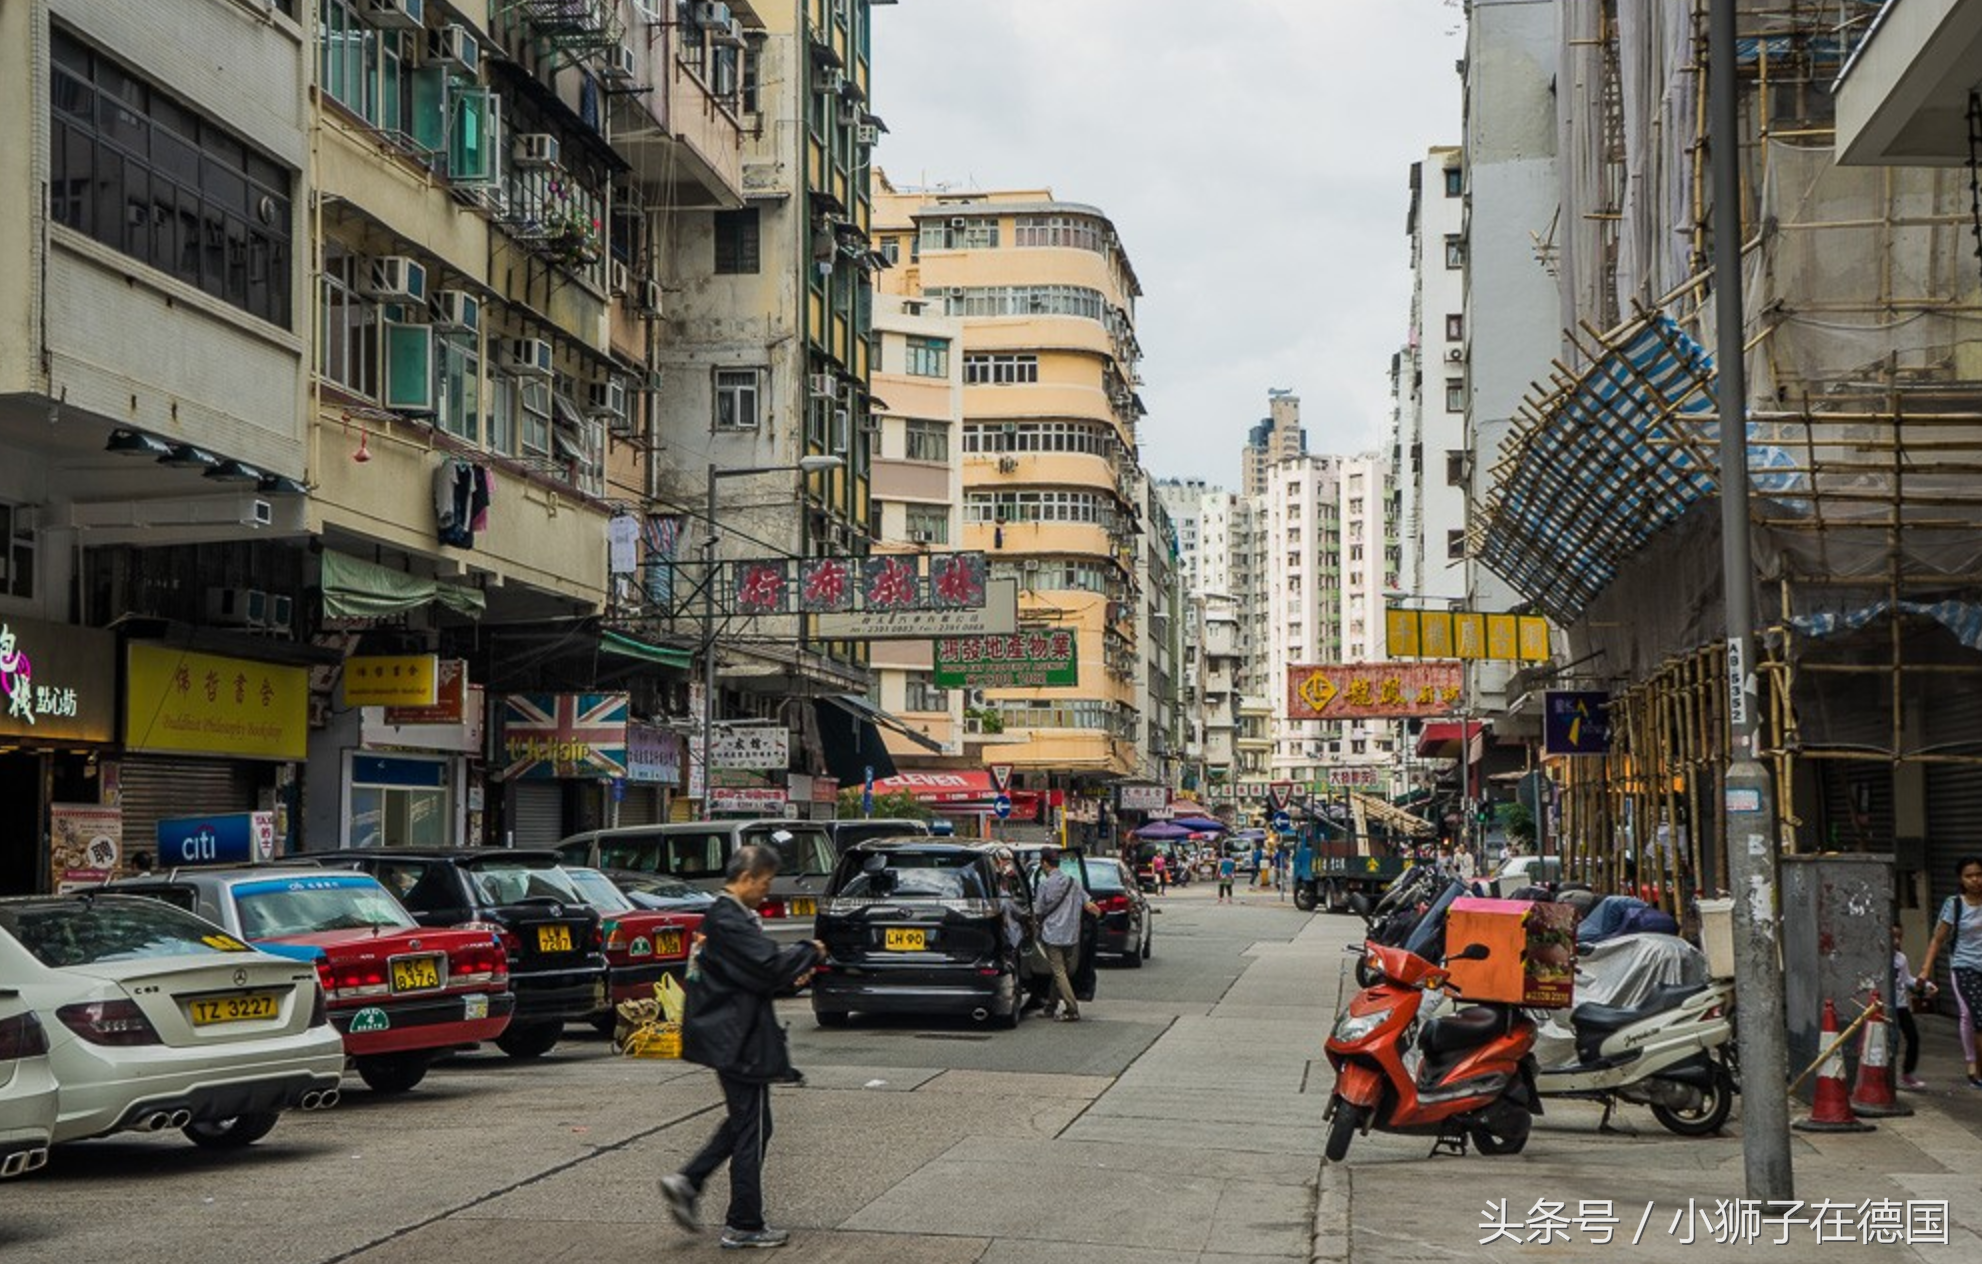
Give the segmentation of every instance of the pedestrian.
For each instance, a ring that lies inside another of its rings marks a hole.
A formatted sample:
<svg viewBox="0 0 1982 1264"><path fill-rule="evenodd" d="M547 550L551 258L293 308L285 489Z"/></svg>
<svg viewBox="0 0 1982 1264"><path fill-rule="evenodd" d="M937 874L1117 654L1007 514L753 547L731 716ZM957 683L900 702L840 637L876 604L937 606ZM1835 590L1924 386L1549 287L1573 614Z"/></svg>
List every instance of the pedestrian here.
<svg viewBox="0 0 1982 1264"><path fill-rule="evenodd" d="M1158 851L1151 862L1158 895L1166 894L1168 883L1168 863L1165 855L1162 851Z"/></svg>
<svg viewBox="0 0 1982 1264"><path fill-rule="evenodd" d="M1918 979L1923 983L1930 981L1937 955L1952 941L1949 964L1959 1012L1959 1026L1969 1086L1982 1089L1982 1067L1978 1067L1977 1035L1982 1029L1982 856L1963 857L1958 866L1960 890L1943 904Z"/></svg>
<svg viewBox="0 0 1982 1264"><path fill-rule="evenodd" d="M1253 880L1251 885L1263 885L1265 881L1264 854L1264 846L1262 842L1255 842L1251 854L1253 873Z"/></svg>
<svg viewBox="0 0 1982 1264"><path fill-rule="evenodd" d="M1911 970L1902 945L1902 926L1896 923L1891 927L1894 976L1894 1014L1902 1040L1900 1087L1911 1090L1925 1089L1927 1084L1915 1076L1919 1059L1919 1036L1910 1001L1917 989L1923 996L1934 986L1931 981L1923 986L1917 982Z"/></svg>
<svg viewBox="0 0 1982 1264"><path fill-rule="evenodd" d="M1474 883L1477 871L1475 858L1470 848L1462 848L1455 855L1455 876L1470 890Z"/></svg>
<svg viewBox="0 0 1982 1264"><path fill-rule="evenodd" d="M1235 858L1228 853L1219 858L1217 869L1218 881L1218 892L1216 902L1226 903L1233 902L1234 898L1233 892L1236 866Z"/></svg>
<svg viewBox="0 0 1982 1264"><path fill-rule="evenodd" d="M1034 897L1034 911L1037 918L1039 939L1050 963L1056 995L1045 1007L1044 1016L1070 1022L1078 1021L1080 1016L1071 978L1078 966L1083 911L1099 914L1076 878L1060 868L1061 852L1050 845L1041 852L1042 877ZM1064 1014L1055 1013L1063 1005Z"/></svg>
<svg viewBox="0 0 1982 1264"><path fill-rule="evenodd" d="M768 1227L763 1214L762 1167L764 1152L772 1134L770 1085L802 1081L791 1063L785 1030L777 1021L772 998L778 993L806 983L828 953L818 940L781 948L764 932L758 913L781 863L779 853L767 846L746 844L729 857L724 888L703 916L699 944L688 969L681 1047L684 1060L715 1069L724 1098L726 1117L705 1145L680 1172L660 1178L660 1191L675 1220L690 1231L700 1231L697 1201L710 1176L727 1161L731 1194L720 1242L723 1248L774 1248L787 1244L789 1233Z"/></svg>

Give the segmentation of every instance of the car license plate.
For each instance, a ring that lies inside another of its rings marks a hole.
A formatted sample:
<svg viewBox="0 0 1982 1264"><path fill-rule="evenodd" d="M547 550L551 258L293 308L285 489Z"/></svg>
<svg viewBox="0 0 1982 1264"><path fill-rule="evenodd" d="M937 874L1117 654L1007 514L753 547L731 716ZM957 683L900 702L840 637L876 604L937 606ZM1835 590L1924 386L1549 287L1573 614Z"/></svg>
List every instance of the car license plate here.
<svg viewBox="0 0 1982 1264"><path fill-rule="evenodd" d="M789 909L790 915L796 917L815 916L817 908L816 901L811 898L794 898L789 903Z"/></svg>
<svg viewBox="0 0 1982 1264"><path fill-rule="evenodd" d="M656 956L678 956L684 953L684 941L683 932L679 929L659 931L654 938Z"/></svg>
<svg viewBox="0 0 1982 1264"><path fill-rule="evenodd" d="M570 952L573 947L570 927L565 925L538 927L538 948L540 952Z"/></svg>
<svg viewBox="0 0 1982 1264"><path fill-rule="evenodd" d="M392 993L440 988L441 981L438 956L424 956L392 960L390 964L390 986Z"/></svg>
<svg viewBox="0 0 1982 1264"><path fill-rule="evenodd" d="M884 948L890 951L923 951L926 947L926 932L921 929L890 928L884 932Z"/></svg>
<svg viewBox="0 0 1982 1264"><path fill-rule="evenodd" d="M489 998L482 994L473 994L464 998L464 1020L471 1021L479 1021L487 1018L489 1010Z"/></svg>
<svg viewBox="0 0 1982 1264"><path fill-rule="evenodd" d="M279 995L275 992L255 992L224 997L193 1000L189 1005L191 1020L194 1026L199 1027L236 1022L277 1018L279 1014Z"/></svg>

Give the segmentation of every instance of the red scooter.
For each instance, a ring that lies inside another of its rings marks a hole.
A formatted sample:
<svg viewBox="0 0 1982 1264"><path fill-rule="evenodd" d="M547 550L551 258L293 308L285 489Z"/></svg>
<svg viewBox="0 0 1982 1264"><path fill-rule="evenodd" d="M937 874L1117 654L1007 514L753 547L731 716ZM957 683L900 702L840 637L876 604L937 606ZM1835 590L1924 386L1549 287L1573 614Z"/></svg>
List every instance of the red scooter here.
<svg viewBox="0 0 1982 1264"><path fill-rule="evenodd" d="M1436 1136L1433 1151L1465 1152L1468 1138L1484 1154L1518 1154L1528 1139L1532 1115L1543 1111L1535 1086L1536 1066L1531 1053L1537 1028L1516 1005L1478 1004L1427 1022L1419 1033L1417 1017L1426 988L1454 989L1446 970L1404 948L1366 943L1366 960L1382 977L1353 998L1324 1046L1337 1077L1327 1116L1332 1122L1325 1149L1328 1160L1341 1161L1355 1135L1370 1130ZM1489 950L1476 943L1447 959L1484 960Z"/></svg>

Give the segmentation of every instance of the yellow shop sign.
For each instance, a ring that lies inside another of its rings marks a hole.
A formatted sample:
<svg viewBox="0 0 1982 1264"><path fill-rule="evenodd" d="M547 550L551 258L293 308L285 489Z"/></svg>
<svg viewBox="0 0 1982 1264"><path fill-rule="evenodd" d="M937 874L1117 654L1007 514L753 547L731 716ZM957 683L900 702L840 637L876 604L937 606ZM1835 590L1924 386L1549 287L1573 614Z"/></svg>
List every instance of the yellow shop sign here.
<svg viewBox="0 0 1982 1264"><path fill-rule="evenodd" d="M347 707L376 706L427 707L437 702L439 671L437 654L391 656L353 656L345 661L342 678L344 702Z"/></svg>
<svg viewBox="0 0 1982 1264"><path fill-rule="evenodd" d="M135 642L129 645L125 715L125 745L129 750L224 755L249 759L302 760L306 755L308 723L308 669L202 653L161 645Z"/></svg>

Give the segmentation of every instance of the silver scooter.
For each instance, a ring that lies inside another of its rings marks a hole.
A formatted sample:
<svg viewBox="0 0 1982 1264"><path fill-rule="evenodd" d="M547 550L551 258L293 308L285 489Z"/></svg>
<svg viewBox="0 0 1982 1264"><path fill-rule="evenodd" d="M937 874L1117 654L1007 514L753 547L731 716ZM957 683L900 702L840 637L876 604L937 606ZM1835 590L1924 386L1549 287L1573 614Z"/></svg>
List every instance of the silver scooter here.
<svg viewBox="0 0 1982 1264"><path fill-rule="evenodd" d="M1586 1003L1570 1011L1576 1061L1539 1070L1536 1086L1541 1096L1600 1101L1606 1107L1599 1129L1609 1133L1611 1116L1618 1101L1648 1105L1661 1125L1680 1136L1706 1136L1718 1131L1727 1120L1738 1085L1733 1038L1734 985L1729 979L1661 987L1640 1005L1626 1009Z"/></svg>

